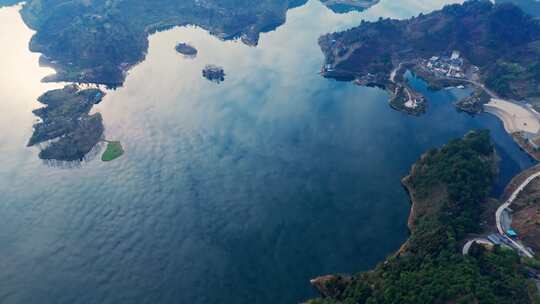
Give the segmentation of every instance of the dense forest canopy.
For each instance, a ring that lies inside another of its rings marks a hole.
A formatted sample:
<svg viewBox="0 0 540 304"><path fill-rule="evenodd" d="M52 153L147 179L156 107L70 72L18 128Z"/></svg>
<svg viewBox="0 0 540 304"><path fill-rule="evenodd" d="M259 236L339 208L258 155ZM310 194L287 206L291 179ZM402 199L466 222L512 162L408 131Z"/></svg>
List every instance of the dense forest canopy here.
<svg viewBox="0 0 540 304"><path fill-rule="evenodd" d="M99 83L111 85L121 85L124 79L124 73L128 68L144 59L148 46L147 36L153 32L179 25L193 24L199 26L224 39L241 38L243 42L252 45L257 44L261 32L269 31L284 23L287 10L304 4L307 0L227 0L223 1L209 0L190 0L182 1L160 0L153 1L135 0L131 1L115 0L30 0L23 5L22 14L25 22L37 32L30 43L31 51L43 53L43 63L51 65L57 69L58 74L49 80ZM4 5L12 4L17 1L0 2Z"/></svg>
<svg viewBox="0 0 540 304"><path fill-rule="evenodd" d="M175 26L191 24L202 27L222 39L231 39L240 38L245 44L254 45L258 43L260 33L272 30L284 23L287 10L305 4L307 0L159 0L152 1L137 0L29 0L23 5L22 14L25 22L37 32L31 41L30 50L44 54L42 63L53 66L57 70L57 74L49 78L50 81L71 81L107 84L113 86L121 85L127 69L144 59L148 46L147 36L151 33ZM332 0L330 4L340 4L366 8L379 2L375 0ZM0 0L0 6L21 2L14 0Z"/></svg>
<svg viewBox="0 0 540 304"><path fill-rule="evenodd" d="M496 0L496 3L511 3L516 5L522 9L522 10L531 15L535 17L540 17L540 1L534 0Z"/></svg>
<svg viewBox="0 0 540 304"><path fill-rule="evenodd" d="M513 251L496 247L490 251L478 245L474 247L468 256L462 255L460 245L467 233L477 232L478 218L495 176L495 157L488 131L478 131L467 134L463 139L452 141L440 149L434 149L425 154L415 165L405 182L410 190L415 204L411 227L411 237L398 253L377 266L374 270L356 275L351 278L336 276L325 282L324 289L333 291L331 295L325 298L311 301L311 303L398 303L402 304L435 303L533 303L538 300L535 288L531 287L519 258Z"/></svg>

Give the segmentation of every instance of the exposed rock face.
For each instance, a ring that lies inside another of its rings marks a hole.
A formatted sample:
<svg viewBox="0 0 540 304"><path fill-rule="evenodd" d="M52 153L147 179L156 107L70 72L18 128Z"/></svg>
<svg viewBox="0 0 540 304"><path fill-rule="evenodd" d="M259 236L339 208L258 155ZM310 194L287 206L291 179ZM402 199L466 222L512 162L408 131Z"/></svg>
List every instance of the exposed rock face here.
<svg viewBox="0 0 540 304"><path fill-rule="evenodd" d="M45 143L45 147L39 154L40 158L48 160L71 161L82 160L87 153L101 140L104 129L101 116L99 113L92 115L88 115L94 105L102 100L104 93L98 89L88 89L82 90L76 85L68 85L62 89L54 90L47 92L40 97L38 101L47 106L33 111L35 115L41 118L41 122L34 125L34 132L28 143L29 146Z"/></svg>

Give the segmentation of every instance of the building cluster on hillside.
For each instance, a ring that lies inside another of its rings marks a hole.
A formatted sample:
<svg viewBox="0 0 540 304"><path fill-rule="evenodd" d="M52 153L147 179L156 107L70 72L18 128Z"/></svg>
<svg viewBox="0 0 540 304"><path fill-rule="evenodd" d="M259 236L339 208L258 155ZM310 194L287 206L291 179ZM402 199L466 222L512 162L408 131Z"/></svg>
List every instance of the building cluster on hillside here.
<svg viewBox="0 0 540 304"><path fill-rule="evenodd" d="M428 59L421 60L420 64L428 71L434 74L438 77L465 78L464 65L464 61L461 56L459 51L453 51L450 56L434 56Z"/></svg>

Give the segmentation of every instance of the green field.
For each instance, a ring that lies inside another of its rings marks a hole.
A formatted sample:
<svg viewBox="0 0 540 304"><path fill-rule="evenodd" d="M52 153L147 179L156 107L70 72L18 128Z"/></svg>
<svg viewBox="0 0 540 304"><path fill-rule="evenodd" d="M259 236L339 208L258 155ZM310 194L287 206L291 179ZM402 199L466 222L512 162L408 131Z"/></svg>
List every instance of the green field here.
<svg viewBox="0 0 540 304"><path fill-rule="evenodd" d="M103 153L102 157L102 161L106 162L114 160L118 158L124 154L124 151L122 146L120 142L118 141L109 141L107 147L106 151Z"/></svg>

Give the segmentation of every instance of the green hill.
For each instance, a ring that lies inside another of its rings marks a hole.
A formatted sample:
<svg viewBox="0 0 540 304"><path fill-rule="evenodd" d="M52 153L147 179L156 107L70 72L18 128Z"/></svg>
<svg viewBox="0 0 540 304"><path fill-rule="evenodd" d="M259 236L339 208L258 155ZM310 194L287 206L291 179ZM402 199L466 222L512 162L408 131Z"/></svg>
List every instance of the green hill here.
<svg viewBox="0 0 540 304"><path fill-rule="evenodd" d="M495 247L492 251L476 245L468 256L463 256L461 252L462 241L466 234L475 232L478 228L478 218L495 176L495 157L492 144L487 131L478 131L467 134L463 139L452 141L440 149L427 152L413 167L409 176L404 179L404 184L409 190L413 204L409 225L411 229L411 236L398 253L376 266L374 270L349 277L345 276L328 276L314 282L326 297L310 301L310 303L398 303L402 304L439 303L532 303L537 300L536 291L530 293L530 284L520 263L520 258L512 251Z"/></svg>

